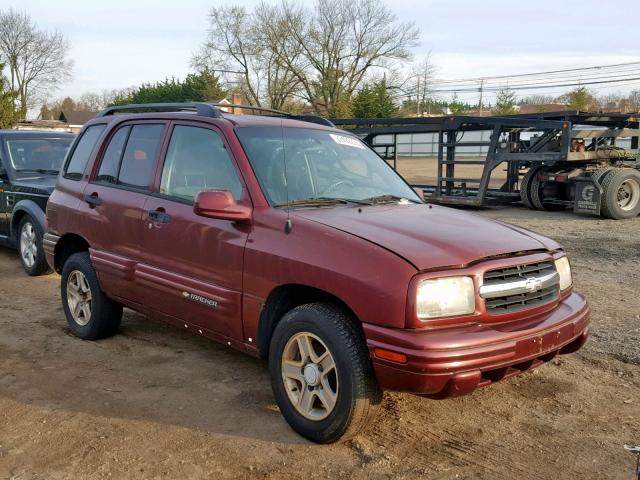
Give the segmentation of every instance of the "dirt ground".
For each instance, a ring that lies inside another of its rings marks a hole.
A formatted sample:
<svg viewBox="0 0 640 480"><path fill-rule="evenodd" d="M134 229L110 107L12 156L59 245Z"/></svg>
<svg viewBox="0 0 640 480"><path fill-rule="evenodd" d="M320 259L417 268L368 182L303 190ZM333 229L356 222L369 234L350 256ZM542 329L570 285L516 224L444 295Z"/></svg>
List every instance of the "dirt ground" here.
<svg viewBox="0 0 640 480"><path fill-rule="evenodd" d="M399 157L396 164L397 171L413 185L434 185L437 180L437 157ZM455 166L455 178L480 179L482 175L483 165L478 165L461 164ZM489 184L491 188L499 188L506 180L506 173L507 163L501 163L493 170ZM457 160L481 160L484 158L478 157L464 157L458 156ZM467 186L471 188L477 188L479 182L467 182ZM387 162L393 167L393 161ZM460 183L456 181L456 186Z"/></svg>
<svg viewBox="0 0 640 480"><path fill-rule="evenodd" d="M367 433L345 444L319 446L309 443L291 431L275 407L265 363L127 311L119 335L100 342L86 342L70 336L59 301L59 276L53 275L30 279L21 270L15 252L0 248L0 479L236 478L479 479L633 479L634 457L623 450L623 444L640 442L640 219L616 222L577 216L570 213L539 213L513 207L479 211L480 215L509 221L549 235L564 244L573 261L577 289L587 294L593 308L593 335L583 351L556 360L536 370L457 399L440 401L387 392L378 416Z"/></svg>

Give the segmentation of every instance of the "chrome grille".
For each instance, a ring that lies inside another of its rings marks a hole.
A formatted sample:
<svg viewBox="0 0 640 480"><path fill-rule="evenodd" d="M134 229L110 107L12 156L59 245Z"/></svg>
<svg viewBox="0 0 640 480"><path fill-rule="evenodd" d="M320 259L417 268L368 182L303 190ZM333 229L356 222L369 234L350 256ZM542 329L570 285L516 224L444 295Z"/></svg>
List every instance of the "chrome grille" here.
<svg viewBox="0 0 640 480"><path fill-rule="evenodd" d="M484 276L483 284L480 288L480 295L485 301L485 305L488 313L497 314L506 313L546 304L558 298L559 290L559 276L552 261L547 261L509 267L487 271Z"/></svg>

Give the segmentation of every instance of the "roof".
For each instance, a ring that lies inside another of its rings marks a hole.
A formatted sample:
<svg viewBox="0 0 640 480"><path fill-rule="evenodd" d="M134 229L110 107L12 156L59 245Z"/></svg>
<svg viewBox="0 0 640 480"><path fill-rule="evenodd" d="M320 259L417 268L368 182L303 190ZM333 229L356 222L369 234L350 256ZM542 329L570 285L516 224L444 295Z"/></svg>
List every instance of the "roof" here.
<svg viewBox="0 0 640 480"><path fill-rule="evenodd" d="M0 129L0 136L10 136L16 138L71 138L75 137L75 133L62 132L50 130L27 130L5 129Z"/></svg>
<svg viewBox="0 0 640 480"><path fill-rule="evenodd" d="M84 125L87 121L91 119L95 116L97 112L87 111L82 111L62 110L58 119L72 125Z"/></svg>
<svg viewBox="0 0 640 480"><path fill-rule="evenodd" d="M223 117L238 126L261 126L266 127L271 126L295 128L314 128L326 130L334 130L336 129L323 125L307 121L272 115L240 115L223 113Z"/></svg>
<svg viewBox="0 0 640 480"><path fill-rule="evenodd" d="M231 122L237 126L244 127L248 126L267 127L271 126L295 128L313 128L333 131L338 129L309 121L271 115L245 115L233 114L222 111L222 118ZM115 120L150 119L178 119L187 120L196 116L196 112L148 112L146 113L130 113L97 117L93 123L110 123ZM216 118L204 116L198 116L199 119L218 120L221 118Z"/></svg>

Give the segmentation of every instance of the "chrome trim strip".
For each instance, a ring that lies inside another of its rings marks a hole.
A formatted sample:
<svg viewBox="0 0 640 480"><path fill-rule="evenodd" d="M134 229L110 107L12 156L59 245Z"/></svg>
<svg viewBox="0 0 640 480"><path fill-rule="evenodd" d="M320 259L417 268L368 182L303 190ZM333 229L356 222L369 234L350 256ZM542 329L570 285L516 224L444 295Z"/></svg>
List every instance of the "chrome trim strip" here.
<svg viewBox="0 0 640 480"><path fill-rule="evenodd" d="M482 298L487 299L527 293L532 293L550 287L554 286L559 284L560 277L557 271L552 273L524 278L521 280L498 283L486 285L481 285L479 289L479 293Z"/></svg>

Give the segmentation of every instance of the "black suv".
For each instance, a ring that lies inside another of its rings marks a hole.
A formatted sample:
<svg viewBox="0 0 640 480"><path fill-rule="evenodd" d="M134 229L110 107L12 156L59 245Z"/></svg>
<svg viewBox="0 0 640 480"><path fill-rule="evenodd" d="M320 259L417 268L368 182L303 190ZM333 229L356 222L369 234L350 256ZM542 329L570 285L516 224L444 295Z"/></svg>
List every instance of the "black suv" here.
<svg viewBox="0 0 640 480"><path fill-rule="evenodd" d="M66 153L75 135L68 133L49 131L34 131L0 130L0 245L18 248L24 270L30 275L37 275L47 272L48 268L42 246L42 237L46 230L45 211L48 198L53 190L58 173Z"/></svg>

